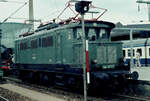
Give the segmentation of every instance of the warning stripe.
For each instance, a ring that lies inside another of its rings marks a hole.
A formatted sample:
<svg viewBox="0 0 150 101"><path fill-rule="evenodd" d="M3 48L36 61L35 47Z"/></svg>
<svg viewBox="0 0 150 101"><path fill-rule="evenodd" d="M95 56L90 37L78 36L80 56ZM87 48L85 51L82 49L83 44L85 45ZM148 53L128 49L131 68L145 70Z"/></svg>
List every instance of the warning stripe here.
<svg viewBox="0 0 150 101"><path fill-rule="evenodd" d="M87 83L89 84L90 83L90 79L89 68L89 59L88 46L88 40L86 40L86 60L87 72Z"/></svg>
<svg viewBox="0 0 150 101"><path fill-rule="evenodd" d="M90 81L90 74L91 73L87 72L87 82L89 85Z"/></svg>
<svg viewBox="0 0 150 101"><path fill-rule="evenodd" d="M87 72L89 72L89 55L87 50L86 52L86 60Z"/></svg>

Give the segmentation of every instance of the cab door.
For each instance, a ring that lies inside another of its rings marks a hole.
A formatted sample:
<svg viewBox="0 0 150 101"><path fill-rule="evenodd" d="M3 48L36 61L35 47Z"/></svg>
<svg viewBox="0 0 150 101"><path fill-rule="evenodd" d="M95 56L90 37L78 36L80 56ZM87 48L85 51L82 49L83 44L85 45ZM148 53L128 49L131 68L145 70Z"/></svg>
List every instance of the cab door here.
<svg viewBox="0 0 150 101"><path fill-rule="evenodd" d="M60 33L61 32L56 32L56 48L55 46L56 50L55 48L56 52L55 50L56 54L56 64L61 64L62 62L62 37Z"/></svg>

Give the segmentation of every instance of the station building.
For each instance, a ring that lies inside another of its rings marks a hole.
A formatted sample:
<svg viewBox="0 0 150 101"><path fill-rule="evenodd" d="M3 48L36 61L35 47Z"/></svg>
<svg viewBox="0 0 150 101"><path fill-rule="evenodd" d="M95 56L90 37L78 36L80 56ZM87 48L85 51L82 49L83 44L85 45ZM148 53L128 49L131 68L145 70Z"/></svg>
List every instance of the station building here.
<svg viewBox="0 0 150 101"><path fill-rule="evenodd" d="M7 48L14 48L14 43L15 39L19 37L19 35L26 32L30 29L31 25L22 23L11 22L7 22L1 25L2 32L2 36L1 39L2 37L1 42L3 47L4 46Z"/></svg>

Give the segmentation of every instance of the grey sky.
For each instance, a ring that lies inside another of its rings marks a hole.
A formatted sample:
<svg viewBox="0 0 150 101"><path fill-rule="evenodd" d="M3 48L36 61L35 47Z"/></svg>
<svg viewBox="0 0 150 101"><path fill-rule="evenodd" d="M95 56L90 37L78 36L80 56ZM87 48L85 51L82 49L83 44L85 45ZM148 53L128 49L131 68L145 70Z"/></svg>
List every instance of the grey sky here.
<svg viewBox="0 0 150 101"><path fill-rule="evenodd" d="M93 5L104 8L108 9L108 12L100 19L103 20L110 21L115 23L117 22L121 22L124 24L128 24L134 22L138 22L141 20L147 21L147 5L140 5L141 10L142 11L138 12L138 7L136 3L136 0L93 0ZM62 9L64 8L66 3L69 0L34 0L34 11L35 19L41 19L44 21L48 21L48 20L53 18L57 16ZM24 4L8 3L4 3L0 2L0 21L4 20L7 17L22 5ZM28 6L26 5L25 7L18 12L12 17L23 18L28 18ZM23 22L23 20L8 19L10 20L7 20L13 22L11 21ZM21 1L26 1L24 0L18 0ZM12 0L13 2L14 1L16 0ZM11 1L11 0L7 0L10 1Z"/></svg>

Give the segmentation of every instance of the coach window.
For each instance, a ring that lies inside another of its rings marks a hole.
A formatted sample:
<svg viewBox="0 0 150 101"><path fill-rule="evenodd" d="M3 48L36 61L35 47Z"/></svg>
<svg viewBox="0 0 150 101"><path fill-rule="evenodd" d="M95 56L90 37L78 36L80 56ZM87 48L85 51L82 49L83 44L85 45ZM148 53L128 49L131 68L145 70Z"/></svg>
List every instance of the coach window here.
<svg viewBox="0 0 150 101"><path fill-rule="evenodd" d="M126 57L126 53L125 52L127 51L123 50L123 56Z"/></svg>
<svg viewBox="0 0 150 101"><path fill-rule="evenodd" d="M137 49L137 53L138 51L141 57L142 55L142 49Z"/></svg>
<svg viewBox="0 0 150 101"><path fill-rule="evenodd" d="M131 51L130 50L132 49L128 49L128 57L131 57ZM133 56L135 56L135 50L133 48Z"/></svg>
<svg viewBox="0 0 150 101"><path fill-rule="evenodd" d="M150 47L149 49L149 57L150 55Z"/></svg>
<svg viewBox="0 0 150 101"><path fill-rule="evenodd" d="M135 50L133 48L133 56L135 56Z"/></svg>
<svg viewBox="0 0 150 101"><path fill-rule="evenodd" d="M128 57L132 56L131 55L130 49L128 49Z"/></svg>

